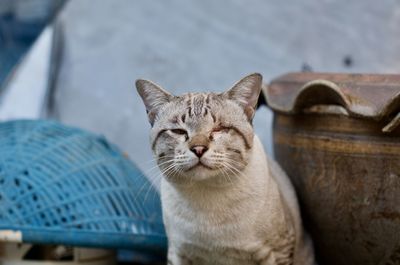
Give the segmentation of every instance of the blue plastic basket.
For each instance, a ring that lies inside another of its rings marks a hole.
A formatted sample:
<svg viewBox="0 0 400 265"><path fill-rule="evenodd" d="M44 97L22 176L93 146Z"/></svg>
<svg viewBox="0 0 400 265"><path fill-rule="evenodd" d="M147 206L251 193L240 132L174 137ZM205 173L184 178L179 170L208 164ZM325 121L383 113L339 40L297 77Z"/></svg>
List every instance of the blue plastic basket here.
<svg viewBox="0 0 400 265"><path fill-rule="evenodd" d="M22 242L48 244L60 244L89 247L120 248L164 252L167 246L165 233L162 221L160 203L158 193L150 187L150 183L132 163L113 145L109 144L104 138L75 128L67 127L52 121L32 121L23 120L0 123L0 230L14 230L22 232Z"/></svg>

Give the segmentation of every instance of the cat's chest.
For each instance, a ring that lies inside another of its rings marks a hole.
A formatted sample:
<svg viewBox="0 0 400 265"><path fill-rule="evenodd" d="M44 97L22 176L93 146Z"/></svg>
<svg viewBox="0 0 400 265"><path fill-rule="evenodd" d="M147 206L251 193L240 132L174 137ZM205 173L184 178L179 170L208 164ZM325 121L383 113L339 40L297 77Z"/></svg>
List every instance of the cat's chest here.
<svg viewBox="0 0 400 265"><path fill-rule="evenodd" d="M212 216L208 215L205 216L200 213L195 213L189 218L171 213L166 213L164 217L168 232L170 238L182 239L183 241L192 242L196 244L206 244L213 247L228 246L238 246L242 244L245 244L244 241L250 241L254 240L254 230L252 222L245 221L244 218L228 219L217 217L213 218Z"/></svg>
<svg viewBox="0 0 400 265"><path fill-rule="evenodd" d="M238 265L254 265L259 264L254 261L254 253L245 250L234 248L215 248L211 250L208 248L204 248L200 246L189 244L182 244L180 247L180 252L186 254L184 255L191 258L187 258L190 260L190 264L197 265L219 265L223 264Z"/></svg>
<svg viewBox="0 0 400 265"><path fill-rule="evenodd" d="M233 206L222 211L217 209L213 209L201 210L189 208L183 205L182 206L179 202L164 206L164 219L170 241L176 244L190 244L198 246L205 249L248 249L257 242L258 237L255 230L254 223L257 214L249 209L243 209L239 206Z"/></svg>
<svg viewBox="0 0 400 265"><path fill-rule="evenodd" d="M259 214L259 209L263 208L263 204L264 198L255 198L254 192L251 194L252 198L233 196L226 194L203 196L195 200L188 200L182 197L168 186L164 186L162 190L162 198L164 221L170 238L175 238L184 237L186 241L211 244L218 246L224 246L243 241L254 241L255 223Z"/></svg>

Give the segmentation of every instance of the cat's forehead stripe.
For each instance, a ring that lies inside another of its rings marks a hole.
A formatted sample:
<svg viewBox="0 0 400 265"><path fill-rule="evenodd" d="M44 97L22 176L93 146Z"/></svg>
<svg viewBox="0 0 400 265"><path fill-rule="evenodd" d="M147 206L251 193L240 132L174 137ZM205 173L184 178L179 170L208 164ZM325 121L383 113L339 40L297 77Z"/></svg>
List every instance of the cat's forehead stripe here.
<svg viewBox="0 0 400 265"><path fill-rule="evenodd" d="M188 112L188 116L191 117L192 113L191 115L191 104L192 98L190 93L189 93L185 95L186 99L185 101L186 103L186 108Z"/></svg>
<svg viewBox="0 0 400 265"><path fill-rule="evenodd" d="M204 105L205 99L204 95L199 95L195 97L194 96L193 103L193 107L194 115L196 116L200 116L203 111L203 107Z"/></svg>
<svg viewBox="0 0 400 265"><path fill-rule="evenodd" d="M186 113L181 116L179 120L184 123L185 123L187 117L191 118L196 117L201 117L201 116L205 117L210 114L214 122L216 122L216 118L213 112L213 105L217 104L221 104L222 99L219 96L219 94L209 93L187 93L182 95L178 97L180 102L184 104L186 111Z"/></svg>
<svg viewBox="0 0 400 265"><path fill-rule="evenodd" d="M184 95L186 104L187 112L189 117L195 116L199 116L207 112L206 108L210 109L209 108L207 101L209 101L208 99L209 95L205 94L197 94L189 93Z"/></svg>
<svg viewBox="0 0 400 265"><path fill-rule="evenodd" d="M206 99L206 104L208 105L210 102L210 98L211 94L207 94Z"/></svg>

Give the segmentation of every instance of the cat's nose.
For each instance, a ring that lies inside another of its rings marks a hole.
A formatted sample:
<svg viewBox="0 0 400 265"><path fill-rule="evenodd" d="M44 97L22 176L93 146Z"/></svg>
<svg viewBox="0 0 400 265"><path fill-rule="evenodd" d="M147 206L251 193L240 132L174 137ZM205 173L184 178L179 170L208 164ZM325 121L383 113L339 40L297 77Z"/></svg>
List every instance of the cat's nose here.
<svg viewBox="0 0 400 265"><path fill-rule="evenodd" d="M201 145L197 145L190 148L190 149L194 154L195 152L196 156L200 158L208 149L207 146Z"/></svg>

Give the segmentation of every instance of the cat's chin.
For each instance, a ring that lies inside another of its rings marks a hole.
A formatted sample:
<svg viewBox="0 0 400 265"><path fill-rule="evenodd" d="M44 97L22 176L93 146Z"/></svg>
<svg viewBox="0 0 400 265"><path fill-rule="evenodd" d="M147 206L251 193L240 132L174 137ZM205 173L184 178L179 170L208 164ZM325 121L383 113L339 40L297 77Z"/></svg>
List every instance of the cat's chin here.
<svg viewBox="0 0 400 265"><path fill-rule="evenodd" d="M188 178L192 179L194 181L200 181L212 178L218 174L218 169L214 168L204 163L199 162L185 171L184 175Z"/></svg>
<svg viewBox="0 0 400 265"><path fill-rule="evenodd" d="M181 171L179 175L175 174L171 174L171 176L165 176L168 181L176 183L191 183L203 181L214 178L220 175L220 170L217 168L213 168L203 163L198 163L188 168Z"/></svg>
<svg viewBox="0 0 400 265"><path fill-rule="evenodd" d="M198 163L192 166L185 171L188 172L195 170L215 170L215 169L208 165L202 162L198 162Z"/></svg>

